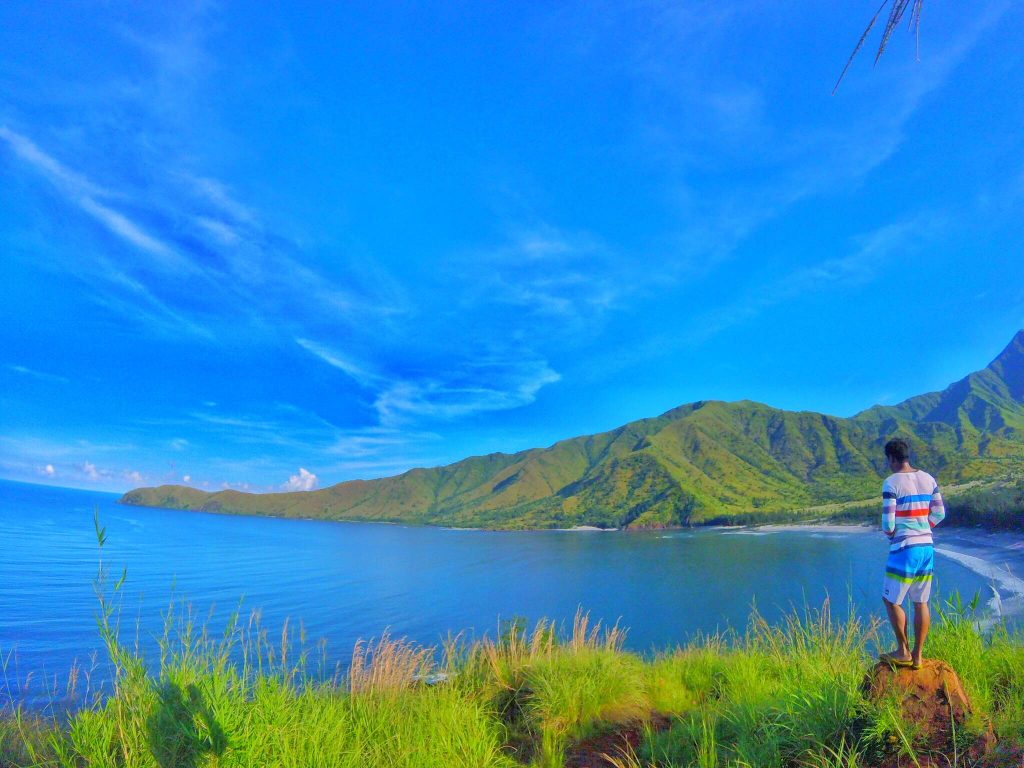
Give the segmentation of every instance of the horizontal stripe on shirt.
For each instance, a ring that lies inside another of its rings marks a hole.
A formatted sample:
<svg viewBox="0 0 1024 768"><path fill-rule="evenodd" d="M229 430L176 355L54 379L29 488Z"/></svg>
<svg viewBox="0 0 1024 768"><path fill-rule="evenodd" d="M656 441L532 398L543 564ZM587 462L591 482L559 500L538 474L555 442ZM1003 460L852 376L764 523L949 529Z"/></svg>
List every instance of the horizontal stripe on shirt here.
<svg viewBox="0 0 1024 768"><path fill-rule="evenodd" d="M931 501L932 495L930 494L921 494L917 495L910 495L897 498L897 504L900 505L911 502L922 501Z"/></svg>
<svg viewBox="0 0 1024 768"><path fill-rule="evenodd" d="M897 518L899 521L898 528L903 530L912 531L928 531L928 521L927 516L902 516Z"/></svg>
<svg viewBox="0 0 1024 768"><path fill-rule="evenodd" d="M933 546L934 543L929 533L925 538L914 537L918 542L914 544L908 544L903 541L894 542L891 546L889 552L891 555L915 546Z"/></svg>

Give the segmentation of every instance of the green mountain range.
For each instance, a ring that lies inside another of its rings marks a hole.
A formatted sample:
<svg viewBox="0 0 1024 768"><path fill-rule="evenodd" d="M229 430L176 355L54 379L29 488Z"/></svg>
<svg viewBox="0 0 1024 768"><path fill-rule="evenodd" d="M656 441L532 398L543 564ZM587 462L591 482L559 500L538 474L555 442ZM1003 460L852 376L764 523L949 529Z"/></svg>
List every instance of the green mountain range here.
<svg viewBox="0 0 1024 768"><path fill-rule="evenodd" d="M919 464L938 476L943 484L1003 477L1024 468L1024 334L1021 330L993 363L938 392L920 395L893 406L875 406L848 418L782 410L754 402L700 401L602 433L563 440L549 447L472 457L444 467L414 469L394 477L351 481L310 492L251 494L230 490L210 493L174 484L133 490L121 497L124 504L243 514L496 528L543 528L588 525L604 527L658 527L759 519L809 507L872 497L886 472L881 446L894 435L908 438Z"/></svg>

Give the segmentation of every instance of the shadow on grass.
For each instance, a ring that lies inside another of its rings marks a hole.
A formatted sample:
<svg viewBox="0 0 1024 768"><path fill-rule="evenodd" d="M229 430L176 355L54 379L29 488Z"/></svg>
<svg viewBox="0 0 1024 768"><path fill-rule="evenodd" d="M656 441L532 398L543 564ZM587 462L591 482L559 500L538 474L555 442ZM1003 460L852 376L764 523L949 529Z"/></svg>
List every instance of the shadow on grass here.
<svg viewBox="0 0 1024 768"><path fill-rule="evenodd" d="M159 703L147 723L150 748L157 763L161 768L196 768L200 757L207 754L222 755L228 745L227 736L217 722L213 711L196 685L191 684L184 688L168 681L158 691Z"/></svg>

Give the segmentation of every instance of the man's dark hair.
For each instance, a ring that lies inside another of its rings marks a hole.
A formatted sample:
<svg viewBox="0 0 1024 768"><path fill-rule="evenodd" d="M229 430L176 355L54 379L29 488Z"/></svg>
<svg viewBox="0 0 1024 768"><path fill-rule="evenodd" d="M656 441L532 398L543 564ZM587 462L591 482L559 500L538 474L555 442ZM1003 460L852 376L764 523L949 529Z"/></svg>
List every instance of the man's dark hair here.
<svg viewBox="0 0 1024 768"><path fill-rule="evenodd" d="M896 438L887 442L884 448L885 454L889 459L900 462L904 462L908 460L910 455L910 450L908 444L904 440Z"/></svg>

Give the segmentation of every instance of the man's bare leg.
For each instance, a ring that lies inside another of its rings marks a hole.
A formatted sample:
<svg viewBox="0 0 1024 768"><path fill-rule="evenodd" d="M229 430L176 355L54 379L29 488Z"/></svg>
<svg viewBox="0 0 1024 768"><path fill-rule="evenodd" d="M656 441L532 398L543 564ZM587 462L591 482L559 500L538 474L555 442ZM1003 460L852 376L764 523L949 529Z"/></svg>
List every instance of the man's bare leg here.
<svg viewBox="0 0 1024 768"><path fill-rule="evenodd" d="M930 627L930 612L928 603L914 603L915 609L914 646L912 654L912 660L915 665L920 665L922 660L922 649Z"/></svg>
<svg viewBox="0 0 1024 768"><path fill-rule="evenodd" d="M890 654L891 657L900 660L912 660L907 633L907 619L905 611L898 605L894 604L883 597L889 620L897 640L897 649L894 653ZM915 618L919 615L920 614L915 614Z"/></svg>

